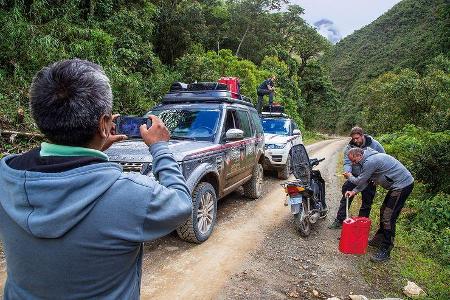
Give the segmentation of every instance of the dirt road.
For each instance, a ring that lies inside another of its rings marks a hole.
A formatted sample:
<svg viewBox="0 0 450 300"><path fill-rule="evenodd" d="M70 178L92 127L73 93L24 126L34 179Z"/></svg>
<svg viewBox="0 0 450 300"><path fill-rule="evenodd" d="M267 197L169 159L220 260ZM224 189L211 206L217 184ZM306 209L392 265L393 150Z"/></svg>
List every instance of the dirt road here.
<svg viewBox="0 0 450 300"><path fill-rule="evenodd" d="M331 295L346 296L351 292L374 296L380 296L371 290L358 273L355 262L358 258L342 256L337 250L337 239L339 232L326 229L329 221L325 220L315 226L312 236L307 239L302 239L295 230L291 221L289 209L283 205L284 193L279 185L280 181L268 175L265 179L265 196L257 201L249 201L236 192L220 202L218 223L213 234L208 241L200 245L193 245L182 242L174 235L146 245L141 293L143 299L249 299L267 299L297 297L304 299L311 297L314 289L323 297ZM336 174L336 164L338 155L346 142L345 140L328 140L307 147L310 157L325 157L326 159L319 167L327 184L327 197L331 209L330 216L335 215L340 188Z"/></svg>
<svg viewBox="0 0 450 300"><path fill-rule="evenodd" d="M214 232L207 242L200 245L194 245L182 241L174 234L145 245L141 291L142 299L283 299L287 298L314 299L313 293L318 292L318 298L325 298L332 295L344 297L351 293L377 297L381 295L372 290L359 274L356 265L357 260L362 258L341 255L337 250L339 232L325 228L335 214L340 193L340 188L336 172L336 161L346 141L337 139L320 142L306 147L311 157L325 157L326 159L319 167L327 184L327 200L331 211L328 220L318 221L310 237L306 239L301 238L295 230L291 220L289 209L283 205L285 194L279 185L280 181L268 174L265 179L264 196L257 201L249 201L239 192L234 193L219 202L218 221Z"/></svg>

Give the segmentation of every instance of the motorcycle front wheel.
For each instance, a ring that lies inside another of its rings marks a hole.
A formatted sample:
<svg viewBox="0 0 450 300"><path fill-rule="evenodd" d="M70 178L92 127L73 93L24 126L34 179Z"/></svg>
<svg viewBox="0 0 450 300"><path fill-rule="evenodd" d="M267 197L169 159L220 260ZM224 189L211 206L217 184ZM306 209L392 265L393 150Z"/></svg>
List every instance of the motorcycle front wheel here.
<svg viewBox="0 0 450 300"><path fill-rule="evenodd" d="M299 213L294 215L294 221L295 225L299 232L302 237L306 237L310 235L311 229L311 225L308 218L306 217L301 220L302 219L301 217L302 213Z"/></svg>

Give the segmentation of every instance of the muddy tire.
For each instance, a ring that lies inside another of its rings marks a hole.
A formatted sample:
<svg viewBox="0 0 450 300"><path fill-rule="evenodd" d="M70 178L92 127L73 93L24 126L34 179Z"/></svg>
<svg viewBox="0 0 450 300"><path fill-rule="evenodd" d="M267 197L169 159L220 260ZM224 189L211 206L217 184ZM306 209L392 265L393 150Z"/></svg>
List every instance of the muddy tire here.
<svg viewBox="0 0 450 300"><path fill-rule="evenodd" d="M260 197L262 193L263 171L263 166L259 163L258 163L254 166L252 174L254 174L253 175L251 179L243 185L244 195L249 198L252 199L256 199Z"/></svg>
<svg viewBox="0 0 450 300"><path fill-rule="evenodd" d="M193 203L193 207L191 217L182 225L177 230L178 235L185 241L196 243L201 243L207 240L211 234L215 225L217 216L217 199L215 191L212 185L206 182L203 182L198 184L194 190L192 197Z"/></svg>
<svg viewBox="0 0 450 300"><path fill-rule="evenodd" d="M291 159L291 155L290 152L287 158L286 163L286 164L283 169L279 170L278 173L278 178L281 179L285 180L288 179L291 173L291 163L292 163Z"/></svg>
<svg viewBox="0 0 450 300"><path fill-rule="evenodd" d="M306 237L310 235L311 229L311 225L307 219L306 217L302 222L301 220L301 213L299 213L294 215L294 222L297 229L302 237Z"/></svg>

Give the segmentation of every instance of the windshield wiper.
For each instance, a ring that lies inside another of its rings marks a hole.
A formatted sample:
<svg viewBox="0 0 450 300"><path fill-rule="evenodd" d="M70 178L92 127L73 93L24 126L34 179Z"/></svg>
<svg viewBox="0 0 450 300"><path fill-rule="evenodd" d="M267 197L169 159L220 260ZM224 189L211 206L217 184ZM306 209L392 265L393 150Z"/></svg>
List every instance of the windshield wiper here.
<svg viewBox="0 0 450 300"><path fill-rule="evenodd" d="M179 140L193 140L195 141L196 139L191 137L181 136L171 136L170 139Z"/></svg>

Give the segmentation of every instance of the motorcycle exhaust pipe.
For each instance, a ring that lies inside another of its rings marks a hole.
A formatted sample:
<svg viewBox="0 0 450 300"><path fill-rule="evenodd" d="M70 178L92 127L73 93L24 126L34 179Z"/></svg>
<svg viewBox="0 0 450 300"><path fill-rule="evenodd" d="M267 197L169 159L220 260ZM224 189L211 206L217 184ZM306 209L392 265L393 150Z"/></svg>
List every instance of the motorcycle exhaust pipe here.
<svg viewBox="0 0 450 300"><path fill-rule="evenodd" d="M320 216L320 213L318 212L314 212L314 213L310 215L309 219L310 223L314 224L315 223L316 223Z"/></svg>

